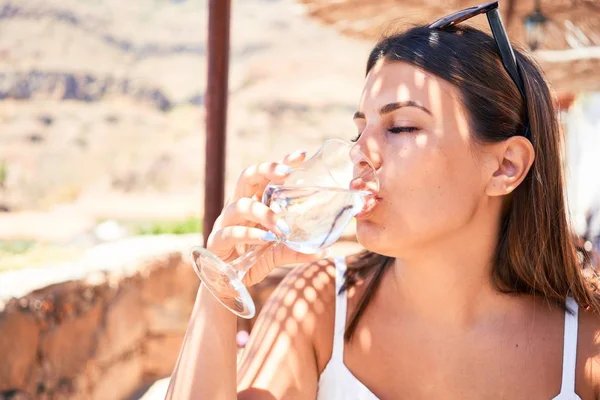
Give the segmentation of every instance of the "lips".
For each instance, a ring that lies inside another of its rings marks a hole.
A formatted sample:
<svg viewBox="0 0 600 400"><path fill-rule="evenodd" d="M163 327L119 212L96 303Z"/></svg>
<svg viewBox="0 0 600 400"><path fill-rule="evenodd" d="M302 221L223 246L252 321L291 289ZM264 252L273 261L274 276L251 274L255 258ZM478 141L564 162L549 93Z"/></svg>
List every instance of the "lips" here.
<svg viewBox="0 0 600 400"><path fill-rule="evenodd" d="M374 195L371 196L367 197L367 198L364 205L362 210L354 217L358 219L363 219L367 217L373 210L379 202L382 199Z"/></svg>

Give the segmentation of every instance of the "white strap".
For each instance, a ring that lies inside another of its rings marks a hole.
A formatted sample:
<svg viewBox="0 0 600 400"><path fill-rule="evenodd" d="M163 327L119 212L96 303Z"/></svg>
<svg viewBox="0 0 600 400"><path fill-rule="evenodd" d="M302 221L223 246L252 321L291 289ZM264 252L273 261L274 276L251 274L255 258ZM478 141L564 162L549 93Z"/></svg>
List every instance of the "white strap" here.
<svg viewBox="0 0 600 400"><path fill-rule="evenodd" d="M575 393L575 384L576 362L577 350L578 328L578 305L572 297L567 297L566 302L567 310L565 314L564 341L563 350L563 364L562 379L561 394Z"/></svg>
<svg viewBox="0 0 600 400"><path fill-rule="evenodd" d="M344 339L344 335L346 319L347 299L347 291L345 291L341 294L338 294L344 282L344 275L346 268L345 260L344 257L336 257L334 261L336 269L336 274L335 281L336 291L334 331L332 355L332 360L338 360L343 361Z"/></svg>

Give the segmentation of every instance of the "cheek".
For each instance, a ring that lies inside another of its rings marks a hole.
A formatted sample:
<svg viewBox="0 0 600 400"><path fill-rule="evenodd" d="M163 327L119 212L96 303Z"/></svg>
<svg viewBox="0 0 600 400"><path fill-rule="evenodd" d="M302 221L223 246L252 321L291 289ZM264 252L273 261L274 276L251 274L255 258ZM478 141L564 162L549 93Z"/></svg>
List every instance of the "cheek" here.
<svg viewBox="0 0 600 400"><path fill-rule="evenodd" d="M395 154L389 154L386 158L384 183L386 190L386 199L384 221L393 221L393 224L386 223L387 229L398 230L398 234L420 237L437 235L457 228L468 221L474 210L480 197L479 173L469 151L461 146L444 146L431 143L424 147L406 144Z"/></svg>

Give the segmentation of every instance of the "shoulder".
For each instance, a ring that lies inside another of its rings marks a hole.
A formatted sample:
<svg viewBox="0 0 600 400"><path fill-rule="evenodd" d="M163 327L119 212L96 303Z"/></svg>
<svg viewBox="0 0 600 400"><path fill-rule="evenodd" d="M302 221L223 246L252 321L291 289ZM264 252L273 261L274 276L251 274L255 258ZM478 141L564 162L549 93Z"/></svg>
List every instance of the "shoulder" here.
<svg viewBox="0 0 600 400"><path fill-rule="evenodd" d="M288 291L294 288L296 289L308 287L312 287L316 291L323 292L335 287L336 266L332 259L324 259L317 261L300 265L291 270L282 281L277 291Z"/></svg>
<svg viewBox="0 0 600 400"><path fill-rule="evenodd" d="M272 294L260 313L238 366L238 388L268 388L278 399L280 394L301 393L306 397L312 396L320 372L324 354L327 350L322 347L332 339L335 308L335 265L332 260L325 259L296 267L287 274ZM302 384L297 387L299 376Z"/></svg>
<svg viewBox="0 0 600 400"><path fill-rule="evenodd" d="M284 277L269 299L263 311L267 314L277 310L286 309L290 316L299 321L306 323L305 319L320 316L330 311L335 302L335 284L336 268L333 260L325 259L297 266Z"/></svg>
<svg viewBox="0 0 600 400"><path fill-rule="evenodd" d="M318 372L322 371L330 357L332 349L332 340L334 328L336 292L336 267L333 259L325 259L299 266L288 273L270 298L265 310L267 315L274 315L287 316L285 323L306 341L309 341L314 351Z"/></svg>
<svg viewBox="0 0 600 400"><path fill-rule="evenodd" d="M579 318L578 341L578 359L577 364L580 366L577 378L579 378L593 391L595 398L600 398L600 316L592 311L584 309L580 307Z"/></svg>

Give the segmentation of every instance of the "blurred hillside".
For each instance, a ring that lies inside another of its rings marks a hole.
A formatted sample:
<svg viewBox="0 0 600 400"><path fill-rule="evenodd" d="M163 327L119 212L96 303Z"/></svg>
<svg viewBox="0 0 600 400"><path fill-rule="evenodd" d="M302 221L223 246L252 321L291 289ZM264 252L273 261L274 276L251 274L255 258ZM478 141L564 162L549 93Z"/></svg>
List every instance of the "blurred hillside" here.
<svg viewBox="0 0 600 400"><path fill-rule="evenodd" d="M124 2L116 0L0 1L0 208L6 210L48 209L59 204L70 204L104 219L118 212L119 204L135 203L125 213L153 214L160 208L174 207L181 216L200 212L204 170L204 96L206 81L207 0L135 0ZM326 137L351 137L354 129L350 119L361 90L363 69L370 43L347 39L307 18L302 7L291 0L241 0L233 2L228 141L228 177L229 185L243 167L260 160L277 159L285 152L300 148L315 149Z"/></svg>

